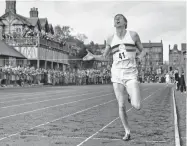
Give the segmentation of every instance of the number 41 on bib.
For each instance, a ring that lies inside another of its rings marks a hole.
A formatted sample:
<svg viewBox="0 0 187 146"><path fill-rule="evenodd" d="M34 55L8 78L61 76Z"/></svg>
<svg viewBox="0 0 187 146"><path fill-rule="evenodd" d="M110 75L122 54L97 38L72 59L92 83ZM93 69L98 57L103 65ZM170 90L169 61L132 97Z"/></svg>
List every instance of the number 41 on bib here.
<svg viewBox="0 0 187 146"><path fill-rule="evenodd" d="M121 60L125 59L125 52L119 52L119 57Z"/></svg>

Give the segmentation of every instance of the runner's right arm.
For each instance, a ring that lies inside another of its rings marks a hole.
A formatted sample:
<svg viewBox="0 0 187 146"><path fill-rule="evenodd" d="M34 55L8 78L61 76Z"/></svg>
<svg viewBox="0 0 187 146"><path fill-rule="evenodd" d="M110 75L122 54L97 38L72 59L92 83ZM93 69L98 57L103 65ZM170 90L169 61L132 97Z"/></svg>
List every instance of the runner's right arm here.
<svg viewBox="0 0 187 146"><path fill-rule="evenodd" d="M104 52L102 55L93 55L94 59L94 60L101 61L109 61L109 59L107 58L110 52L110 46L108 45L106 45Z"/></svg>
<svg viewBox="0 0 187 146"><path fill-rule="evenodd" d="M109 58L108 57L111 49L110 45L111 43L112 37L109 37L107 40L106 44L105 49L102 55L97 55L91 54L89 55L92 55L93 58L91 60L103 61L103 62L107 61L105 62L109 61ZM88 54L90 53L88 50ZM87 60L86 57L85 60Z"/></svg>

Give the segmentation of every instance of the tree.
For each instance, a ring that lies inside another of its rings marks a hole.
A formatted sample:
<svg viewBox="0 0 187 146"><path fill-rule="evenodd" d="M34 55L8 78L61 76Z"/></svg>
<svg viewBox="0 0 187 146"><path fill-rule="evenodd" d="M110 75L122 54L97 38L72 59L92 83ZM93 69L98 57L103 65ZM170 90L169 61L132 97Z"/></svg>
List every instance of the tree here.
<svg viewBox="0 0 187 146"><path fill-rule="evenodd" d="M61 33L61 27L62 26L59 25L55 26L54 31L55 35L60 35Z"/></svg>
<svg viewBox="0 0 187 146"><path fill-rule="evenodd" d="M56 39L60 39L61 35L62 31L61 33L61 29L60 25L56 25L58 26L55 26L54 30L54 34Z"/></svg>
<svg viewBox="0 0 187 146"><path fill-rule="evenodd" d="M70 34L73 29L69 26L64 26L60 29L62 30L62 35L65 39L70 37L71 35Z"/></svg>
<svg viewBox="0 0 187 146"><path fill-rule="evenodd" d="M55 33L54 31L55 37L59 39L60 37L60 39L64 39L64 40L68 38L72 37L71 34L70 34L73 29L69 26L63 26L61 27L60 25L56 25L58 26L55 26Z"/></svg>
<svg viewBox="0 0 187 146"><path fill-rule="evenodd" d="M93 41L91 41L90 44L93 48L94 46L95 45Z"/></svg>
<svg viewBox="0 0 187 146"><path fill-rule="evenodd" d="M84 34L78 33L76 37L77 39L84 43L85 40L89 38Z"/></svg>

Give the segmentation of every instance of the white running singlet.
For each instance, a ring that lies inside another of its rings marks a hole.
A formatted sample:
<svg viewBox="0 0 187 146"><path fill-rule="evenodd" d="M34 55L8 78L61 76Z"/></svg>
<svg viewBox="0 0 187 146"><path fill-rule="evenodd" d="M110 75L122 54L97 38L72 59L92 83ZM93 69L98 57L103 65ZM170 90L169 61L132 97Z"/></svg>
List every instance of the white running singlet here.
<svg viewBox="0 0 187 146"><path fill-rule="evenodd" d="M135 60L137 48L136 49L135 43L132 39L131 35L129 30L127 30L125 37L122 39L121 39L115 34L114 34L112 39L109 45L110 45L112 50L111 51L113 54L113 62L111 71L112 73L112 81L115 82L120 79L120 80L127 79L132 79L137 78L138 72L136 65L136 60Z"/></svg>

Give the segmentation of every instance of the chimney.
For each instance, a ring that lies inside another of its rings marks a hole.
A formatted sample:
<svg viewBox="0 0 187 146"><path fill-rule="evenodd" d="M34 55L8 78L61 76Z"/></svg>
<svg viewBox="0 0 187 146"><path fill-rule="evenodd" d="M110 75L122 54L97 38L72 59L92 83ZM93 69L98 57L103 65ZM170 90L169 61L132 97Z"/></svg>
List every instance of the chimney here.
<svg viewBox="0 0 187 146"><path fill-rule="evenodd" d="M15 0L11 1L10 0L6 0L6 6L5 13L10 12L11 10L11 12L16 14L16 1Z"/></svg>
<svg viewBox="0 0 187 146"><path fill-rule="evenodd" d="M169 46L169 51L170 49L170 44Z"/></svg>
<svg viewBox="0 0 187 146"><path fill-rule="evenodd" d="M32 8L31 7L30 14L30 18L38 18L38 8L34 8L36 7Z"/></svg>

